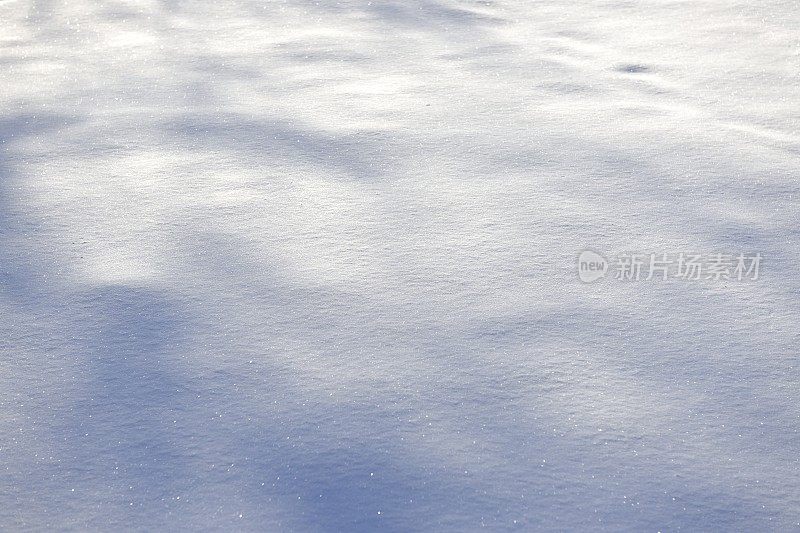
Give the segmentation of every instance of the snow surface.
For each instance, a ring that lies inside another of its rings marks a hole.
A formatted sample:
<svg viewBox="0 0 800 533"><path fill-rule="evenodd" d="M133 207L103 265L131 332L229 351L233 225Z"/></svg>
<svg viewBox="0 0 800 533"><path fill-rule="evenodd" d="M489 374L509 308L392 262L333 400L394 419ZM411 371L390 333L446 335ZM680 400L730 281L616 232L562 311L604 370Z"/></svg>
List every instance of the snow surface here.
<svg viewBox="0 0 800 533"><path fill-rule="evenodd" d="M800 2L775 0L378 0L368 1L0 0L0 529L358 531L580 530L794 530L800 526ZM576 255L587 246L608 254L630 251L761 252L765 257L761 281L581 282L576 275Z"/></svg>

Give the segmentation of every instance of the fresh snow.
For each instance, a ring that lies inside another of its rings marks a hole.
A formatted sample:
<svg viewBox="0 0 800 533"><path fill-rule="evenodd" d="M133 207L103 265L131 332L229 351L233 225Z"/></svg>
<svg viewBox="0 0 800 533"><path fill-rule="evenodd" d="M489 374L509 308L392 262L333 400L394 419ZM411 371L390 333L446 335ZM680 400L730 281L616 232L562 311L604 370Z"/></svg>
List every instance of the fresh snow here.
<svg viewBox="0 0 800 533"><path fill-rule="evenodd" d="M793 0L377 0L369 1L1 0L0 13L0 530L525 531L796 530L800 526L800 3ZM762 253L762 279L581 283L575 259L586 248L610 255L628 252Z"/></svg>

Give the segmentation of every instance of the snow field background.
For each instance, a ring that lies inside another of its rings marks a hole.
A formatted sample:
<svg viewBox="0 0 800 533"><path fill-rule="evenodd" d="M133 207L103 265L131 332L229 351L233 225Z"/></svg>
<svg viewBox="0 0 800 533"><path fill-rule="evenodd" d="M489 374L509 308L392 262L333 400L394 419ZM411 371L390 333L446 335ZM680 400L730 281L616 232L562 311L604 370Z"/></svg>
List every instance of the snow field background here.
<svg viewBox="0 0 800 533"><path fill-rule="evenodd" d="M800 5L793 1L455 1L110 1L4 0L0 13L0 528L13 530L218 529L311 531L634 530L792 530L800 527L800 380L798 376L800 309L800 173ZM579 283L574 260L586 246L608 253L627 251L761 252L765 257L763 278L756 282Z"/></svg>

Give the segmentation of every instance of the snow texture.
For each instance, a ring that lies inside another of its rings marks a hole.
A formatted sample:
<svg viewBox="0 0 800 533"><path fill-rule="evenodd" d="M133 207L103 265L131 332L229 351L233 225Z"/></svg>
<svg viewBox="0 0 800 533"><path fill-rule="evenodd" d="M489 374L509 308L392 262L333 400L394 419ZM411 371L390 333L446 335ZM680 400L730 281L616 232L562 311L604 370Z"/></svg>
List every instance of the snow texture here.
<svg viewBox="0 0 800 533"><path fill-rule="evenodd" d="M792 0L378 0L368 1L0 0L0 530L263 530L268 531L797 530L800 520L800 3ZM765 257L760 281L579 282L576 255L588 247L609 254L631 251L761 252Z"/></svg>

